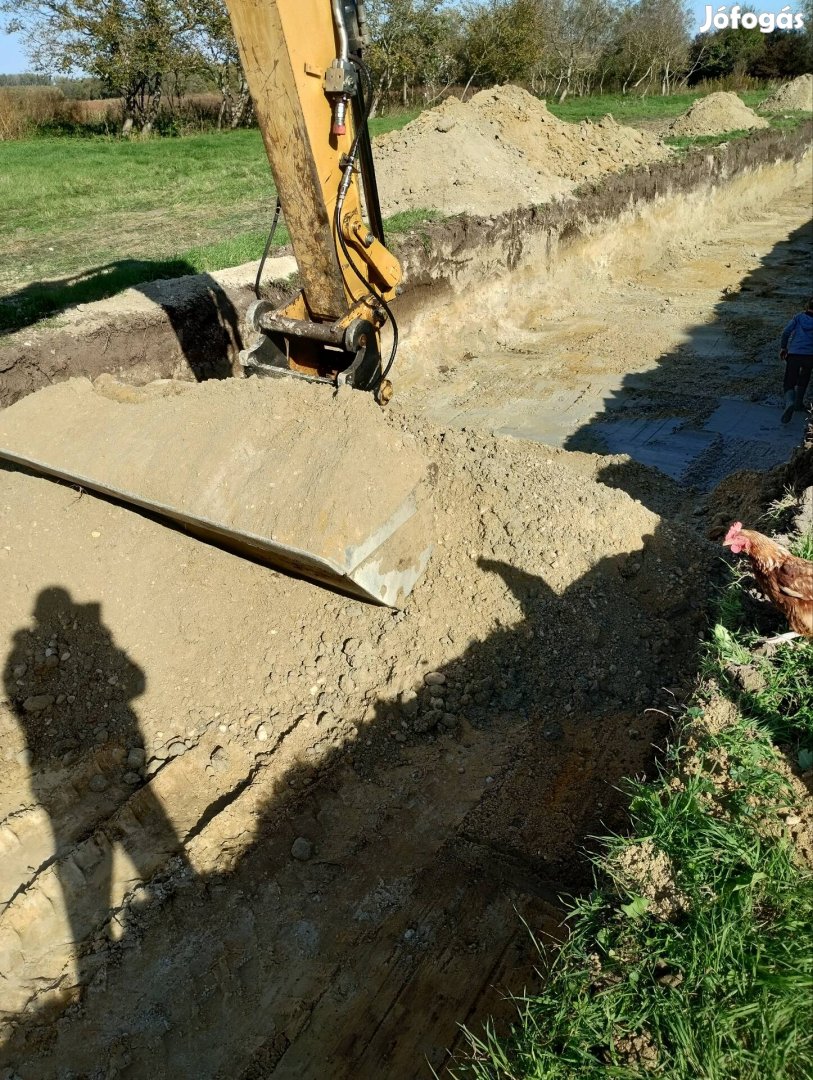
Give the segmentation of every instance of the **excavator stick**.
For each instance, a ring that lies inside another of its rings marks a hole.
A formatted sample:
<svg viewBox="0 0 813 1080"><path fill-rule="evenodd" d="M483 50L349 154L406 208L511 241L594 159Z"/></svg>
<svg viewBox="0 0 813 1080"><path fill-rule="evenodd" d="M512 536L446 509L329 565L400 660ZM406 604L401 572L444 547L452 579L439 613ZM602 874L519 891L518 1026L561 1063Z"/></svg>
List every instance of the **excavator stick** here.
<svg viewBox="0 0 813 1080"><path fill-rule="evenodd" d="M371 391L385 404L390 392L379 354L380 330L391 313L389 305L402 275L396 258L386 249L366 120L372 89L361 56L364 40L363 5L355 0L227 0L231 20L302 281L302 292L286 307L275 312L262 300L248 314L248 323L259 337L241 358L246 369L263 376L289 372L329 381L341 381ZM369 224L363 218L360 179L363 183ZM328 327L335 337L329 341L324 338Z"/></svg>
<svg viewBox="0 0 813 1080"><path fill-rule="evenodd" d="M385 247L366 122L371 87L361 56L364 35L363 9L359 0L226 0L299 270L303 290L280 310L258 296L246 319L256 338L240 356L247 377L220 382L152 384L140 389L102 380L75 379L45 389L0 412L0 459L148 512L229 549L377 603L400 607L423 571L430 554L431 469L410 439L387 424L380 411L393 391L388 377L398 341L390 304L402 272L396 259ZM381 356L381 329L389 319L393 333L386 363Z"/></svg>

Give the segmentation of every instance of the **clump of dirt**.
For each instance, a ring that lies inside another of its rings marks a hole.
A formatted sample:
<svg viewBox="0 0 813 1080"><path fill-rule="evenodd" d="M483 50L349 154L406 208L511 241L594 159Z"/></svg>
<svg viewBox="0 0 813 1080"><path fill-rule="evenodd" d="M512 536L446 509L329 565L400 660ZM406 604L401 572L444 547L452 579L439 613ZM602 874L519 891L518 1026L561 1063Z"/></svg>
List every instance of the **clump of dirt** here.
<svg viewBox="0 0 813 1080"><path fill-rule="evenodd" d="M799 768L796 748L780 746L782 757L763 747L761 754L755 753L751 762L779 775L787 784L785 800L779 799L779 806L775 794L749 796L754 824L763 835L771 837L785 836L793 843L794 851L801 864L813 868L813 768ZM712 780L713 789L702 796L715 813L725 814L725 800L744 785L742 779L732 773L730 755L723 747L703 745L710 735L715 737L740 723L740 714L736 701L715 690L703 707L702 716L684 727L683 740L685 751L680 777L674 777L671 783L673 790L683 790L684 777L701 773ZM754 666L739 666L731 664L728 675L745 696L765 688L765 670Z"/></svg>
<svg viewBox="0 0 813 1080"><path fill-rule="evenodd" d="M667 159L671 151L650 134L618 125L609 115L596 124L586 121L576 125L560 121L549 112L544 102L518 87L508 85L481 91L465 104L453 97L423 114L400 131L389 133L376 140L376 160L386 213L429 207L449 213L486 214L547 201L564 196L582 182L644 162Z"/></svg>
<svg viewBox="0 0 813 1080"><path fill-rule="evenodd" d="M622 849L613 861L613 872L624 886L644 897L649 903L648 912L663 920L672 920L688 908L689 899L675 882L674 868L667 854L656 847L652 840L648 839L640 843L631 843Z"/></svg>
<svg viewBox="0 0 813 1080"><path fill-rule="evenodd" d="M148 504L168 505L195 522L209 523L308 552L353 571L362 558L357 549L379 550L387 523L410 510L415 490L426 470L409 439L377 422L379 409L371 397L345 388L313 387L297 380L229 379L190 384L165 381L138 391L105 378L97 388L81 377L48 387L0 413L0 438L3 448L114 491L126 491ZM100 461L99 448L116 445L117 451ZM429 543L426 539L416 553L417 561ZM211 469L200 466L209 457Z"/></svg>
<svg viewBox="0 0 813 1080"><path fill-rule="evenodd" d="M804 74L785 84L763 101L759 107L760 111L776 113L798 111L813 112L813 74Z"/></svg>
<svg viewBox="0 0 813 1080"><path fill-rule="evenodd" d="M720 482L710 495L707 502L707 535L712 540L720 540L734 521L741 521L751 528L756 528L771 501L781 495L781 478L787 469L784 465L767 473L744 469L733 473Z"/></svg>
<svg viewBox="0 0 813 1080"><path fill-rule="evenodd" d="M698 136L724 134L728 132L769 127L768 121L751 110L734 92L715 92L699 99L681 116L674 120L667 130L670 136Z"/></svg>
<svg viewBox="0 0 813 1080"><path fill-rule="evenodd" d="M638 1033L630 1035L622 1034L617 1035L614 1040L615 1052L620 1055L629 1067L637 1067L646 1071L654 1071L658 1068L659 1060L658 1048L650 1032L644 1030Z"/></svg>
<svg viewBox="0 0 813 1080"><path fill-rule="evenodd" d="M764 472L745 469L732 473L718 484L709 495L705 508L707 536L714 541L720 540L734 521L739 520L751 528L759 528L765 514L772 506L779 511L783 531L789 535L810 530L813 526L813 447L799 447L793 454L789 462Z"/></svg>

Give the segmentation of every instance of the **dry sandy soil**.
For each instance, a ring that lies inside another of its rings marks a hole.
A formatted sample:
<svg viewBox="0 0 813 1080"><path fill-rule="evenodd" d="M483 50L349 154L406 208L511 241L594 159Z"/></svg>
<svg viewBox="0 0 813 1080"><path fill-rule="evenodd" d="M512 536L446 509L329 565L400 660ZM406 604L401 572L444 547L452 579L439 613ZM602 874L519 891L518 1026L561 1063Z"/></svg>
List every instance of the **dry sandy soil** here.
<svg viewBox="0 0 813 1080"><path fill-rule="evenodd" d="M768 127L768 121L754 112L733 92L717 92L698 99L683 115L677 118L669 125L668 134L676 136L686 135L693 136L715 135L737 130L743 131Z"/></svg>
<svg viewBox="0 0 813 1080"><path fill-rule="evenodd" d="M760 107L762 111L773 112L804 111L808 113L813 113L813 74L807 73L782 86L762 103Z"/></svg>
<svg viewBox="0 0 813 1080"><path fill-rule="evenodd" d="M668 160L672 151L652 134L617 124L610 115L595 124L588 121L576 124L561 121L547 110L545 103L519 87L508 85L480 91L464 104L452 96L399 130L375 139L376 166L386 215L414 208L433 208L449 213L495 214L516 206L542 203L565 196L579 185L642 163Z"/></svg>
<svg viewBox="0 0 813 1080"><path fill-rule="evenodd" d="M460 1043L459 1025L510 1013L501 995L533 980L534 950L521 918L537 932L559 933L559 894L591 887L584 847L600 829L623 827L622 777L652 768L652 744L664 736L669 709L692 685L716 549L696 526L721 460L767 468L801 436L801 419L789 435L777 426L775 336L805 289L811 248L805 165L763 171L759 195L746 180L704 201L667 202L577 248L551 276L529 267L418 318L405 351L400 394L385 417L394 441L407 435L437 470L433 530L437 546L422 580L401 612L371 607L249 562L123 507L12 468L0 470L3 687L0 734L0 1076L32 1080L76 1077L409 1080L442 1068ZM205 431L195 444L202 476L210 469ZM602 455L571 448L601 440Z"/></svg>

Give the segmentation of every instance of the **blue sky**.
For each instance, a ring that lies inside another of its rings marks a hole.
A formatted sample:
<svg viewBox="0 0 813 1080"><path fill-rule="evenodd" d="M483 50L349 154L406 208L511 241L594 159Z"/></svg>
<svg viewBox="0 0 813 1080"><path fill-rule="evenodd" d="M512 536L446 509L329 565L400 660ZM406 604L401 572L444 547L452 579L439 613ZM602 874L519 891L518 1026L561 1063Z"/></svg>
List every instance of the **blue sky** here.
<svg viewBox="0 0 813 1080"><path fill-rule="evenodd" d="M20 40L17 36L0 33L0 73L17 73L25 71L29 68ZM778 13L785 4L789 2L793 11L800 10L801 6L799 0L750 0L749 6L759 11ZM696 30L705 21L705 3L700 0L692 0L691 6L696 22ZM723 0L718 0L714 5L714 10ZM724 0L732 4L738 0Z"/></svg>
<svg viewBox="0 0 813 1080"><path fill-rule="evenodd" d="M0 73L7 74L15 74L27 70L28 65L18 38L14 35L0 33Z"/></svg>

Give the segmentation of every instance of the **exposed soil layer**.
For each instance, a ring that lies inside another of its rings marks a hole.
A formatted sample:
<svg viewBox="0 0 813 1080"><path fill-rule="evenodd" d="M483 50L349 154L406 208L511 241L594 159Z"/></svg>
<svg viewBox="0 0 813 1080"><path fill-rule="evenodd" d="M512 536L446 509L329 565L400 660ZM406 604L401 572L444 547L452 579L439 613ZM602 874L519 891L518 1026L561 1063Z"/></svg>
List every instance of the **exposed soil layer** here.
<svg viewBox="0 0 813 1080"><path fill-rule="evenodd" d="M199 380L228 377L239 372L238 353L243 346L241 320L255 296L253 289L257 263L230 270L146 283L103 301L76 306L41 325L33 326L0 338L0 407L10 404L37 388L81 374L93 379L101 374L126 375L138 384L159 378ZM266 267L266 296L277 302L285 295L274 282L296 273L296 262L290 255L268 260Z"/></svg>
<svg viewBox="0 0 813 1080"><path fill-rule="evenodd" d="M768 121L754 112L734 92L716 92L701 98L694 102L687 112L672 122L668 129L669 134L677 136L681 135L696 136L723 134L731 131L764 128L768 127Z"/></svg>
<svg viewBox="0 0 813 1080"><path fill-rule="evenodd" d="M761 103L760 110L767 112L783 112L804 111L813 114L813 74L808 73L800 76L781 87Z"/></svg>
<svg viewBox="0 0 813 1080"><path fill-rule="evenodd" d="M709 417L720 399L774 388L773 338L796 303L810 247L797 145L765 132L762 148L704 155L673 169L613 178L573 208L520 211L501 220L431 226L432 255L406 259L414 287L402 308L410 331L401 368L401 391L385 417L394 439L407 434L437 469L433 532L438 548L403 612L374 608L270 571L115 504L17 470L0 470L3 686L0 714L0 969L3 973L1 1066L24 1080L68 1074L155 1078L408 1080L444 1066L464 1024L508 1013L500 993L527 985L536 957L519 915L537 932L558 933L558 895L592 886L582 847L601 829L623 827L622 777L647 770L672 706L692 685L710 578L720 552L702 537L709 518L688 483L621 455L570 451L538 441L532 425L550 423L554 381L565 419L578 395L602 402L611 381L629 418ZM586 413L558 442L594 431L602 409ZM736 174L749 153L779 159L757 173ZM680 903L662 866L653 884L664 903ZM512 425L497 417L522 420L517 439L490 433ZM645 374L643 392L624 376Z"/></svg>
<svg viewBox="0 0 813 1080"><path fill-rule="evenodd" d="M481 91L464 104L452 96L399 130L376 139L376 159L383 204L387 214L414 208L434 208L448 213L495 214L513 207L546 202L569 193L579 184L640 164L668 159L672 152L653 135L618 125L610 115L595 124L588 121L573 125L559 120L548 111L544 103L519 87L508 85Z"/></svg>

